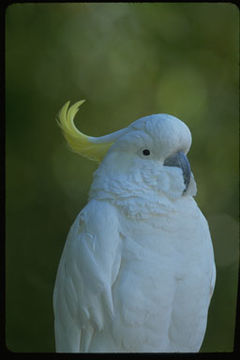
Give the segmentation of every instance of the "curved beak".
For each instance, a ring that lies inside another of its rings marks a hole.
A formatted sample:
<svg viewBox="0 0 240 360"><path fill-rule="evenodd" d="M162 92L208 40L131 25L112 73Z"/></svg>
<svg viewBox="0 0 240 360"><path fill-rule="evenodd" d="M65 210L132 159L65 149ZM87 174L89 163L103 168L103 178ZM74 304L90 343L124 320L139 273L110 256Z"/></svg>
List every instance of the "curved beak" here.
<svg viewBox="0 0 240 360"><path fill-rule="evenodd" d="M178 167L181 169L182 169L185 187L184 192L186 192L190 182L191 173L191 169L190 164L186 155L181 151L180 151L173 155L172 155L165 160L164 162L164 166L174 167Z"/></svg>

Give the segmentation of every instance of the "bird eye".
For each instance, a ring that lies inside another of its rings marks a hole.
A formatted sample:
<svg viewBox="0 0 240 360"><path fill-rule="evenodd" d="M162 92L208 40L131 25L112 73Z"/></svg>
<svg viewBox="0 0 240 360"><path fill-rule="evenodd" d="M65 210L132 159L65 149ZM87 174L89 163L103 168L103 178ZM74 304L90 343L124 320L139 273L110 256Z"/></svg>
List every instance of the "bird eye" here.
<svg viewBox="0 0 240 360"><path fill-rule="evenodd" d="M145 156L149 156L150 154L150 150L146 149L145 148L142 152L143 155Z"/></svg>

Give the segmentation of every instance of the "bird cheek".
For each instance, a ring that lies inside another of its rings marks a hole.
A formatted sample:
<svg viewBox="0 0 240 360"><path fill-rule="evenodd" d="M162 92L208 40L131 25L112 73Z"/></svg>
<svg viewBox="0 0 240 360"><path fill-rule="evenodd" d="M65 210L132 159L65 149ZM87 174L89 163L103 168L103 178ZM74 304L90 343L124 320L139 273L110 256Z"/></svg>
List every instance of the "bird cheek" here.
<svg viewBox="0 0 240 360"><path fill-rule="evenodd" d="M158 182L157 180L156 187L158 191L160 191L167 192L169 188L169 177L165 175L168 175L166 174L160 174L162 175L158 177Z"/></svg>

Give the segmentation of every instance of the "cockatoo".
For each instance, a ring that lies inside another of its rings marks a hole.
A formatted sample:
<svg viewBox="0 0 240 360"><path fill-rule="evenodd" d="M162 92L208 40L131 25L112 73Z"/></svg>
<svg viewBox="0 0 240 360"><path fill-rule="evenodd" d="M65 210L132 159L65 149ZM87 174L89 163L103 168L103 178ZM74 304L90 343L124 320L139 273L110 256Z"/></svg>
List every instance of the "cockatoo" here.
<svg viewBox="0 0 240 360"><path fill-rule="evenodd" d="M84 99L71 106L68 101L62 108L59 114L59 124L68 143L73 151L92 160L100 161L100 165L95 172L89 195L88 203L77 216L68 235L58 268L53 297L56 352L199 352L205 333L209 306L215 283L216 274L213 248L208 223L193 198L196 193L196 184L186 155L191 147L191 134L189 129L179 118L166 114L155 114L138 119L125 128L102 137L90 137L79 131L74 124L74 118Z"/></svg>

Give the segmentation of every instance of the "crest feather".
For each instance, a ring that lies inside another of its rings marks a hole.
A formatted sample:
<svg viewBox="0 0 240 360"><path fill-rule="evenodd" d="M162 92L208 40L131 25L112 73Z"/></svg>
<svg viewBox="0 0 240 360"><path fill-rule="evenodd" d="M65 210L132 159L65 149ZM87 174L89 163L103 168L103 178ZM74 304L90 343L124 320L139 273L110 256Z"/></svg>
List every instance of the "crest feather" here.
<svg viewBox="0 0 240 360"><path fill-rule="evenodd" d="M70 101L66 102L61 109L58 116L58 123L62 130L64 136L72 151L90 159L97 161L101 161L112 144L114 142L105 141L107 142L99 142L97 138L88 136L78 130L74 123L74 119L80 107L86 100L81 100L69 107Z"/></svg>

